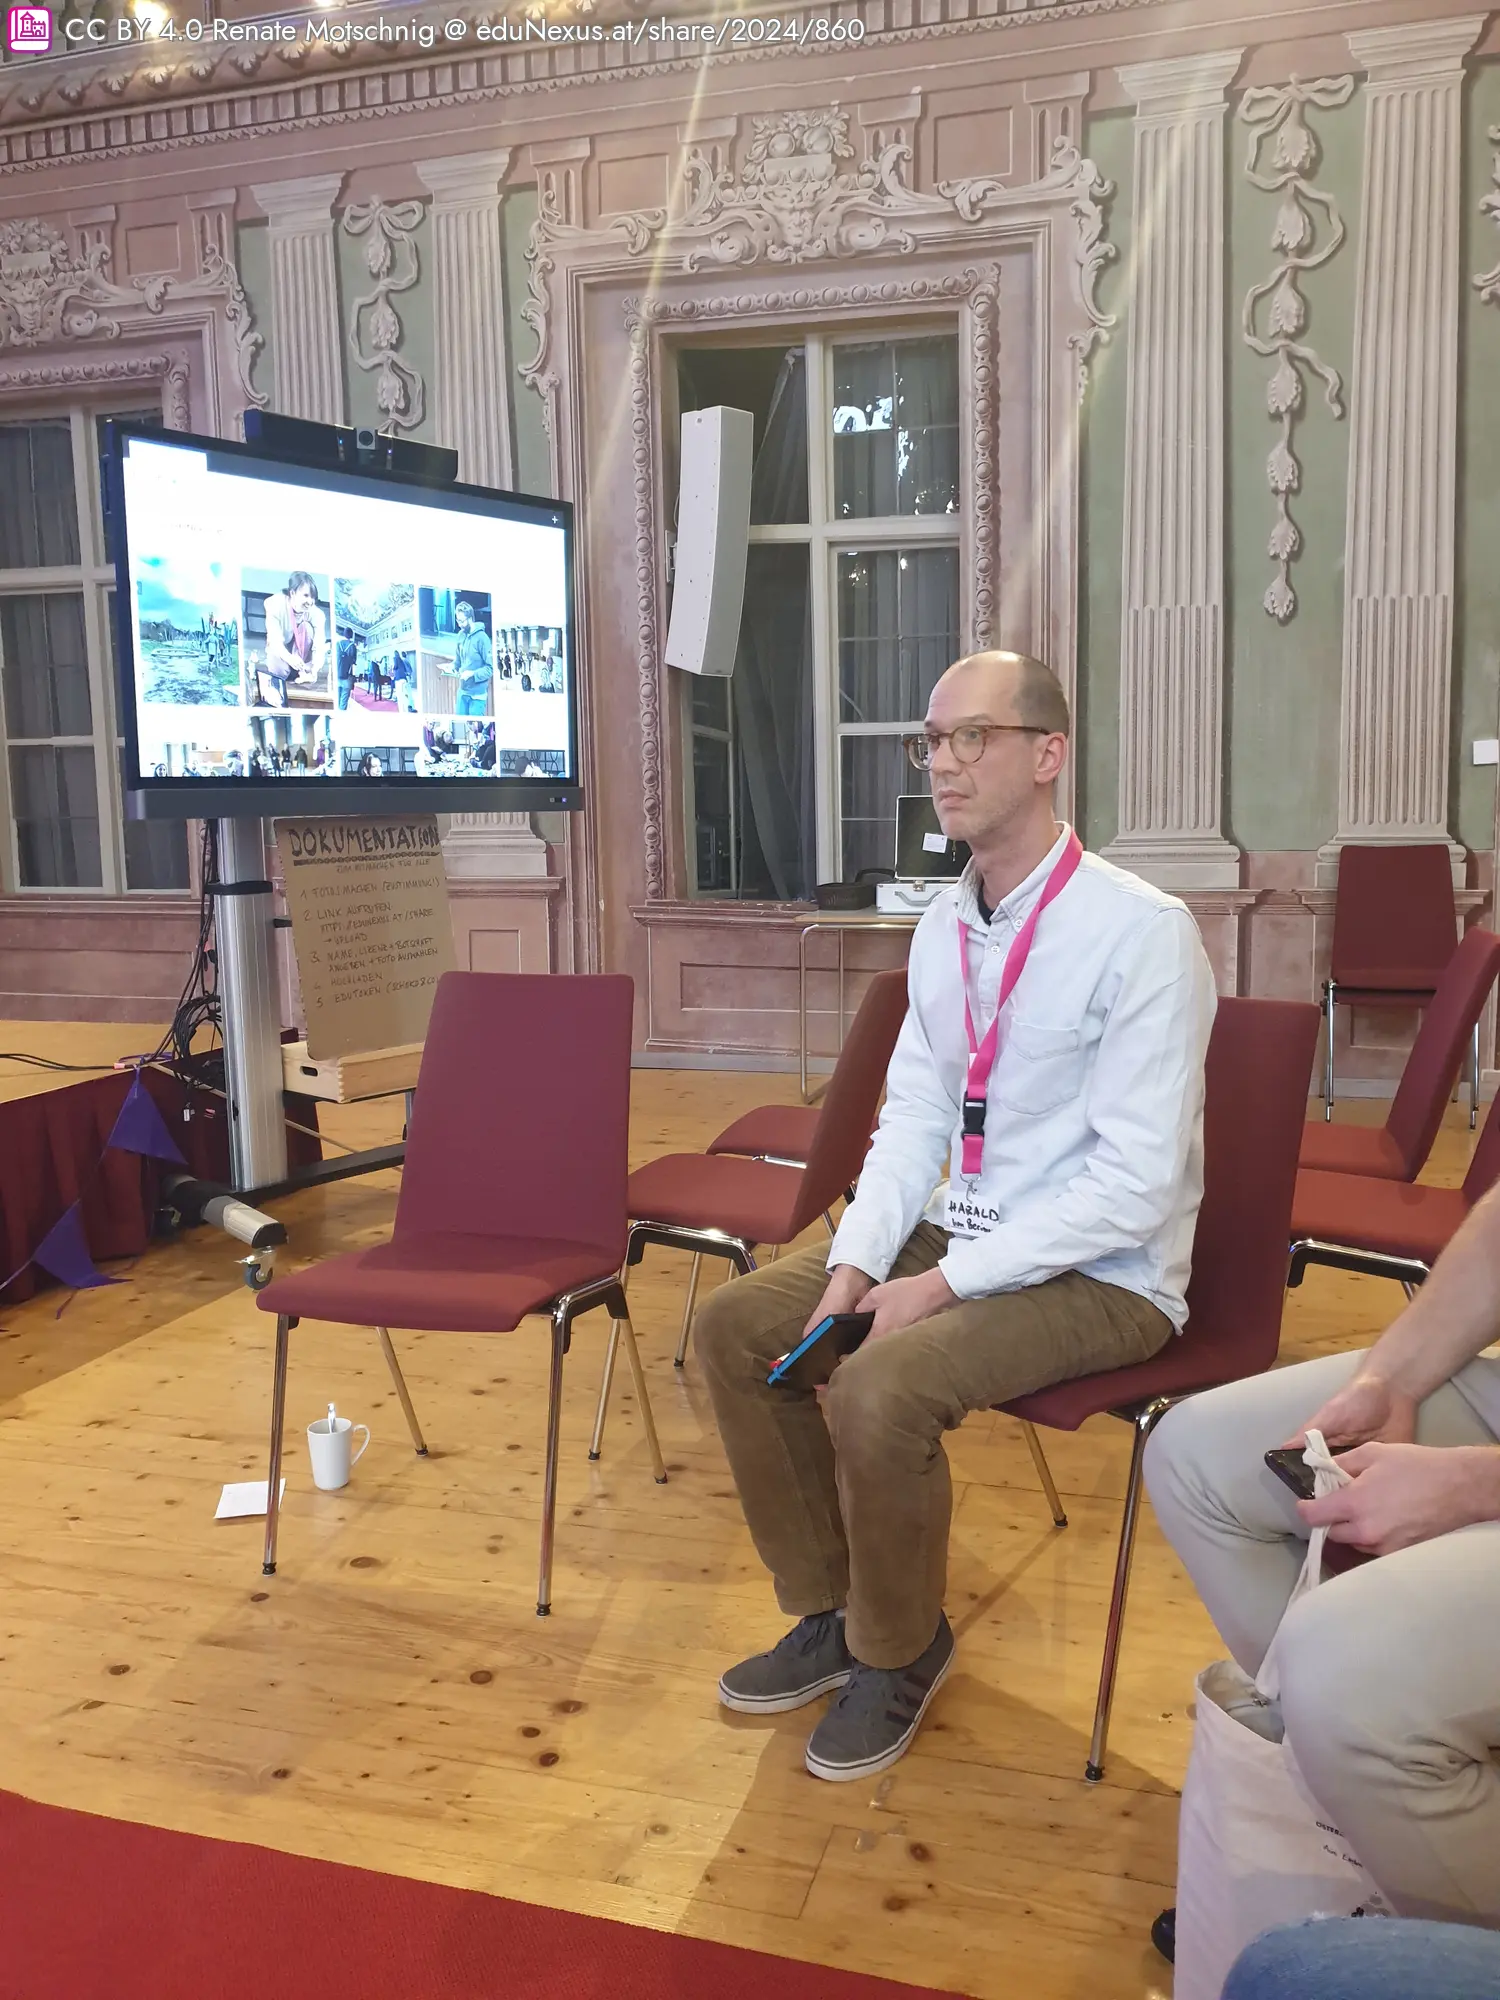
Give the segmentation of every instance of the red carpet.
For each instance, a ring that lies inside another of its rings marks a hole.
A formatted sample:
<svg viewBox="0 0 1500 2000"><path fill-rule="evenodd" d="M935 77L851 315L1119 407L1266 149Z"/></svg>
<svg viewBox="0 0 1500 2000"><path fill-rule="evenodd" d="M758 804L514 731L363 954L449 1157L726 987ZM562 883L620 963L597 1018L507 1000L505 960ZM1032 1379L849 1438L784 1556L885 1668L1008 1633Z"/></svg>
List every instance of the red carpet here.
<svg viewBox="0 0 1500 2000"><path fill-rule="evenodd" d="M320 1861L61 1810L0 1792L0 1995L5 2000L924 2000L922 1989L730 1947Z"/></svg>
<svg viewBox="0 0 1500 2000"><path fill-rule="evenodd" d="M376 699L365 690L357 688L352 691L351 700L360 707L370 711L384 713L397 713L397 703L393 697Z"/></svg>

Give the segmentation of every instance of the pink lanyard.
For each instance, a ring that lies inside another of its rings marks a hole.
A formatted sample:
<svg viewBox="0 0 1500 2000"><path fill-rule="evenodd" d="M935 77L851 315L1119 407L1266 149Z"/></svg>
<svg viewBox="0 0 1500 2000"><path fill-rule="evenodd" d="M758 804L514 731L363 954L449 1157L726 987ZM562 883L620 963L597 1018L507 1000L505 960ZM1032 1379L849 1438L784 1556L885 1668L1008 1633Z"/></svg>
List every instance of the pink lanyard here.
<svg viewBox="0 0 1500 2000"><path fill-rule="evenodd" d="M1079 865L1083 851L1077 832L1071 832L1067 843L1030 914L1011 943L1004 966L995 1013L982 1041L977 1039L969 996L967 947L969 926L958 920L961 983L969 1060L963 1104L961 1167L963 1177L973 1179L981 1173L988 1085L998 1050L998 1034L1001 1015L1027 963L1041 913L1063 890Z"/></svg>

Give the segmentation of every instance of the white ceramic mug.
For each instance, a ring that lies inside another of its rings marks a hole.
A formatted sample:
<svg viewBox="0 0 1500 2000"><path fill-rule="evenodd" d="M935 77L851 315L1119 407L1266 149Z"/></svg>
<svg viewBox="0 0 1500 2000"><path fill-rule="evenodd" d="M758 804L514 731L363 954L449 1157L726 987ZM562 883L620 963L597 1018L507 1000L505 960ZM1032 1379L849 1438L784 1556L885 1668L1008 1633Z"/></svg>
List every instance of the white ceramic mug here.
<svg viewBox="0 0 1500 2000"><path fill-rule="evenodd" d="M370 1432L367 1426L354 1424L346 1417L324 1418L315 1421L308 1426L308 1440L314 1483L321 1490L337 1490L348 1484L352 1467L369 1447ZM363 1432L363 1444L351 1454L352 1433L357 1430Z"/></svg>

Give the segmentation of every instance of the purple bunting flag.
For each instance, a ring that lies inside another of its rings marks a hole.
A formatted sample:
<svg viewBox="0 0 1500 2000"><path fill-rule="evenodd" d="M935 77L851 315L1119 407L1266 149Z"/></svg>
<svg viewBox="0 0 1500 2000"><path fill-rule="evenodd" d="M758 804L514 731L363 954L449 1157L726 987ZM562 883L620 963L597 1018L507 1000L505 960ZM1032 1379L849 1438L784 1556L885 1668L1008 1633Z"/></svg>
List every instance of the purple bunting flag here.
<svg viewBox="0 0 1500 2000"><path fill-rule="evenodd" d="M94 1264L85 1236L79 1203L73 1202L51 1228L33 1254L32 1261L73 1290L96 1288L121 1282L101 1273Z"/></svg>
<svg viewBox="0 0 1500 2000"><path fill-rule="evenodd" d="M186 1161L170 1132L155 1101L145 1087L141 1073L138 1068L106 1143L107 1148L123 1150L184 1166Z"/></svg>

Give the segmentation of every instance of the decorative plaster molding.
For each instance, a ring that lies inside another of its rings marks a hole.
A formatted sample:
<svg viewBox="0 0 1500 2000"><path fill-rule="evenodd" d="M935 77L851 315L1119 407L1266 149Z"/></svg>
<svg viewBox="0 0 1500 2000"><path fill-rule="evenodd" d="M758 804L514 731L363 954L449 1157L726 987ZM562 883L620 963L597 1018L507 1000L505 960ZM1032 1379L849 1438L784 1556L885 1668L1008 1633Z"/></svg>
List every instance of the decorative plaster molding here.
<svg viewBox="0 0 1500 2000"><path fill-rule="evenodd" d="M259 406L267 400L253 385L253 370L263 341L256 327L234 263L210 247L195 277L153 276L122 287L107 277L108 247L96 241L82 258L73 256L62 233L37 217L0 222L0 349L39 348L67 341L118 341L127 325L133 331L142 319L164 318L169 308L199 300L222 306L239 388L245 401Z"/></svg>
<svg viewBox="0 0 1500 2000"><path fill-rule="evenodd" d="M135 352L98 356L64 362L30 363L18 366L0 364L0 396L164 383L174 372L185 367L182 355L163 352ZM174 423L171 428L188 428Z"/></svg>
<svg viewBox="0 0 1500 2000"><path fill-rule="evenodd" d="M618 240L632 258L651 252L661 270L697 271L704 262L743 269L761 260L787 265L914 252L919 241L958 222L976 226L1008 208L1050 198L1065 200L1075 223L1074 292L1090 327L1069 337L1083 384L1090 354L1116 321L1099 309L1095 296L1098 276L1117 251L1103 240L1103 203L1114 189L1066 136L1058 138L1049 170L1041 181L1019 188L992 175L940 182L933 193L918 193L903 178L911 147L894 143L855 170L840 169L838 161L855 158L846 115L835 104L825 110L778 113L755 118L747 166L738 177L729 168L717 170L700 150L690 148L682 164L687 196L680 204L612 215L592 233L565 219L544 183L528 249L528 295L521 314L536 336L537 351L519 372L542 396L549 434L558 379L550 365L552 280L559 248Z"/></svg>
<svg viewBox="0 0 1500 2000"><path fill-rule="evenodd" d="M629 369L630 436L636 553L638 629L638 696L641 745L644 849L648 898L658 898L666 894L665 803L663 795L660 702L660 659L655 504L658 479L653 431L652 343L648 319L637 299L626 304L630 348Z"/></svg>
<svg viewBox="0 0 1500 2000"><path fill-rule="evenodd" d="M472 483L507 488L513 483L513 450L503 272L502 191L513 155L510 148L415 162L417 175L432 192L432 238L435 281L436 387L436 434L439 442L459 450L461 477Z"/></svg>
<svg viewBox="0 0 1500 2000"><path fill-rule="evenodd" d="M417 200L389 205L377 197L345 209L341 223L346 235L365 238L364 257L374 290L351 301L348 343L358 368L377 374L376 401L382 415L380 434L394 435L417 429L425 421L426 393L422 375L399 355L405 328L391 299L419 283L420 265L413 234L422 221L423 207ZM397 251L403 252L404 269L396 270ZM365 352L366 333L374 352Z"/></svg>
<svg viewBox="0 0 1500 2000"><path fill-rule="evenodd" d="M1464 62L1487 25L1488 15L1479 14L1350 33L1346 38L1357 66L1365 71L1367 88L1385 85L1403 89L1430 83L1450 83L1462 76Z"/></svg>
<svg viewBox="0 0 1500 2000"><path fill-rule="evenodd" d="M1236 887L1240 853L1221 833L1224 607L1223 329L1225 93L1241 62L1241 50L1126 67L1118 73L1137 106L1134 134L1134 204L1140 227L1133 271L1128 360L1118 835L1106 851L1109 857L1173 889Z"/></svg>
<svg viewBox="0 0 1500 2000"><path fill-rule="evenodd" d="M1223 109L1225 94L1243 62L1244 52L1242 48L1163 59L1122 67L1116 72L1127 95L1137 106L1137 123L1155 116L1174 122L1197 111L1215 113Z"/></svg>
<svg viewBox="0 0 1500 2000"><path fill-rule="evenodd" d="M1291 513L1288 496L1301 490L1302 468L1293 448L1293 430L1305 396L1304 366L1322 379L1327 406L1336 419L1344 416L1341 375L1300 338L1308 324L1309 306L1299 287L1299 275L1327 264L1345 240L1345 227L1334 197L1311 184L1319 162L1318 142L1303 113L1309 103L1328 110L1348 103L1356 81L1349 75L1247 91L1240 104L1240 119L1251 127L1244 175L1255 188L1283 197L1272 228L1271 247L1280 257L1270 277L1251 287L1242 306L1242 336L1255 353L1278 362L1267 387L1267 414L1280 425L1281 438L1268 457L1267 474L1277 511L1267 550L1279 571L1261 600L1267 613L1284 625L1295 613L1297 602L1289 567L1302 548L1301 532ZM1269 172L1260 170L1261 149L1274 135L1275 145ZM1316 245L1318 225L1311 208L1320 209L1329 231L1326 243ZM1258 307L1269 297L1268 333L1258 329Z"/></svg>
<svg viewBox="0 0 1500 2000"><path fill-rule="evenodd" d="M1500 226L1500 149L1493 155L1492 170L1492 189L1479 202L1480 211ZM1489 270L1476 275L1472 281L1484 304L1493 304L1500 300L1500 262ZM1490 127L1487 136L1492 145L1500 147L1500 127Z"/></svg>
<svg viewBox="0 0 1500 2000"><path fill-rule="evenodd" d="M1455 533L1462 94L1464 59L1486 23L1475 17L1349 35L1354 60L1368 73L1353 360L1354 381L1346 531L1338 833L1319 866L1332 873L1341 842L1446 838Z"/></svg>
<svg viewBox="0 0 1500 2000"><path fill-rule="evenodd" d="M119 338L119 321L100 317L99 307L145 305L149 311L157 308L171 281L154 278L135 287L116 286L107 275L110 258L108 245L96 240L75 257L62 233L46 221L33 217L0 222L0 347L39 347L64 339Z"/></svg>
<svg viewBox="0 0 1500 2000"><path fill-rule="evenodd" d="M272 305L272 348L277 406L282 413L325 423L344 421L344 392L333 212L346 176L342 173L251 185L252 196L269 217Z"/></svg>
<svg viewBox="0 0 1500 2000"><path fill-rule="evenodd" d="M892 142L851 170L838 163L856 159L847 114L836 104L824 110L778 112L752 118L752 135L741 173L719 172L694 148L684 162L687 202L674 224L674 234L701 239L686 246L684 269L751 264L764 257L773 262L793 264L896 249L908 255L915 245L901 218L930 211L932 198L915 193L900 175L912 152L908 145Z"/></svg>
<svg viewBox="0 0 1500 2000"><path fill-rule="evenodd" d="M251 91L244 88L269 62L266 49L241 46L224 55L201 43L186 60L128 44L90 68L88 57L66 56L26 66L34 75L24 88L0 86L0 175L54 168L61 161L114 159L406 116L457 104L477 110L492 102L596 86L617 89L622 76L654 78L785 60L789 42L718 51L713 56L656 54L672 44L644 44L621 51L607 42L492 48L478 56L457 57L441 41L447 18L476 26L478 15L425 8L411 16L411 27L432 26L442 52L414 59L409 45L363 45L355 65L349 44L285 45L274 60L301 69L296 77L263 77ZM1040 13L1050 22L1162 6L1164 0L1010 0L1004 12L994 11L995 0L946 0L943 19L911 25L913 0L862 0L866 47L916 44L1032 26ZM797 18L810 45L817 23L842 20L837 0L785 0L783 14ZM695 19L689 0L665 0L654 11ZM635 9L605 5L596 19L632 18Z"/></svg>
<svg viewBox="0 0 1500 2000"><path fill-rule="evenodd" d="M654 900L666 894L666 812L662 771L660 610L656 511L661 481L655 434L654 334L730 319L764 318L776 321L882 307L932 303L968 306L968 374L973 386L974 460L967 499L973 585L970 642L973 650L994 643L997 607L999 500L997 463L999 275L995 268L970 268L957 275L878 284L812 283L788 290L723 293L676 301L657 295L627 299L625 309L630 344L629 397L637 594L637 678L643 782L643 821L648 895Z"/></svg>

